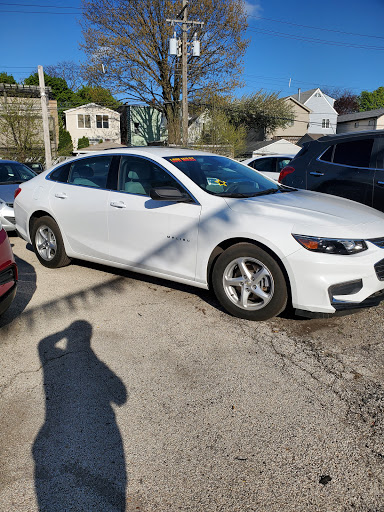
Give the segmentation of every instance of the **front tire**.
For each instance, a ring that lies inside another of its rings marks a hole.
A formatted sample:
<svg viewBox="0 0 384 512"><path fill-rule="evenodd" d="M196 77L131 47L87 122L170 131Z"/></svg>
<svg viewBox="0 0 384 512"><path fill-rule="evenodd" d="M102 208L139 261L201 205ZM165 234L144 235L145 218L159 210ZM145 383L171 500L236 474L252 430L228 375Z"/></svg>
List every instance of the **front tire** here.
<svg viewBox="0 0 384 512"><path fill-rule="evenodd" d="M69 264L71 260L66 254L64 244L59 227L55 221L50 216L46 216L39 218L33 223L31 236L32 240L32 244L36 255L42 265L49 268L57 268L65 266Z"/></svg>
<svg viewBox="0 0 384 512"><path fill-rule="evenodd" d="M212 282L215 295L223 307L233 316L254 321L261 321L269 319L281 313L286 307L288 298L287 285L283 272L274 258L261 248L249 243L239 243L225 250L218 258L213 269Z"/></svg>

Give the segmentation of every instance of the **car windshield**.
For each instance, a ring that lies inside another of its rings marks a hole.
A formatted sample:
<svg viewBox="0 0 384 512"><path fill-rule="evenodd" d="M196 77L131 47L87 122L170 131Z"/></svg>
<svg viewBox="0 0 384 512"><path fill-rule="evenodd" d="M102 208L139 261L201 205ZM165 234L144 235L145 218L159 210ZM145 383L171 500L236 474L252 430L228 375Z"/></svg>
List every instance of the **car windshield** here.
<svg viewBox="0 0 384 512"><path fill-rule="evenodd" d="M0 162L0 184L12 184L24 182L36 176L36 173L23 164L15 162Z"/></svg>
<svg viewBox="0 0 384 512"><path fill-rule="evenodd" d="M240 163L223 156L205 155L193 155L189 156L178 156L166 157L166 160L174 165L197 184L200 187L207 192L214 195L226 197L249 197L274 193L289 191L293 189L281 185L265 177L246 165Z"/></svg>

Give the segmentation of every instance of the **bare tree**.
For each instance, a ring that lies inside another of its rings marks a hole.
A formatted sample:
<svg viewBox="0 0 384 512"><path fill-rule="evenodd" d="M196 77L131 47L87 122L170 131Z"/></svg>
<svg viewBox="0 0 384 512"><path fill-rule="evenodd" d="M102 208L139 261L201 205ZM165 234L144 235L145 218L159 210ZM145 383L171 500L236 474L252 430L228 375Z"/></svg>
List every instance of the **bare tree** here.
<svg viewBox="0 0 384 512"><path fill-rule="evenodd" d="M73 61L63 61L53 65L45 66L45 73L52 77L61 78L65 80L68 86L68 88L75 92L81 88L84 84L81 66Z"/></svg>
<svg viewBox="0 0 384 512"><path fill-rule="evenodd" d="M334 108L339 115L349 114L350 113L359 112L360 105L359 104L359 97L350 90L343 88L322 89L329 96L335 99Z"/></svg>
<svg viewBox="0 0 384 512"><path fill-rule="evenodd" d="M30 159L43 161L44 155L44 145L42 137L41 126L42 125L40 100L38 99L15 97L6 98L0 102L0 146L5 149L1 149L8 157L22 162Z"/></svg>
<svg viewBox="0 0 384 512"><path fill-rule="evenodd" d="M115 94L124 94L127 100L145 103L156 108L166 116L170 142L180 142L180 129L181 59L177 57L168 57L169 39L175 30L165 19L175 19L181 8L181 3L168 0L83 0L83 19L82 23L84 40L83 47L88 57L85 74L89 83L107 87ZM204 88L224 93L241 84L239 78L243 58L248 42L243 38L247 25L247 20L244 2L236 0L190 0L188 7L188 19L203 22L203 27L195 26L188 34L188 41L192 42L194 31L201 42L201 58L188 57L188 90L191 95Z"/></svg>

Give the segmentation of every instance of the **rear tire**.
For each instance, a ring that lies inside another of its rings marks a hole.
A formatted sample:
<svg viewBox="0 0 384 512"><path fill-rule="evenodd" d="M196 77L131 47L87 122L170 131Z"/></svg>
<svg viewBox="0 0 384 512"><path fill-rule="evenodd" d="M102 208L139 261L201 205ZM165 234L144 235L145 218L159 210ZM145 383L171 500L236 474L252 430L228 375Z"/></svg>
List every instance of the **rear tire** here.
<svg viewBox="0 0 384 512"><path fill-rule="evenodd" d="M261 321L269 319L279 314L286 308L288 297L286 280L280 266L272 256L259 247L249 243L239 243L225 250L218 258L213 269L212 282L215 295L223 307L233 316L254 321Z"/></svg>
<svg viewBox="0 0 384 512"><path fill-rule="evenodd" d="M64 244L59 227L55 221L50 216L44 216L35 220L32 227L31 234L32 244L36 255L42 265L49 268L57 268L65 266L71 262L70 258L66 255Z"/></svg>

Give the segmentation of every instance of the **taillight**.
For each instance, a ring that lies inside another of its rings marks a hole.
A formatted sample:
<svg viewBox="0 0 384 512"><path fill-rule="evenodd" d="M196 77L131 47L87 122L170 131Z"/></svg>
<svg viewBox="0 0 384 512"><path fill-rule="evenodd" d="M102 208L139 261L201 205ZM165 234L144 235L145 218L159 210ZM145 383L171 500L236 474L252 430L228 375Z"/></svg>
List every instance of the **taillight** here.
<svg viewBox="0 0 384 512"><path fill-rule="evenodd" d="M289 174L293 173L295 170L295 168L291 166L286 166L281 170L278 181L279 182L281 183L284 177L288 175Z"/></svg>
<svg viewBox="0 0 384 512"><path fill-rule="evenodd" d="M14 194L14 198L15 200L17 196L18 196L22 189L19 187L15 190Z"/></svg>

